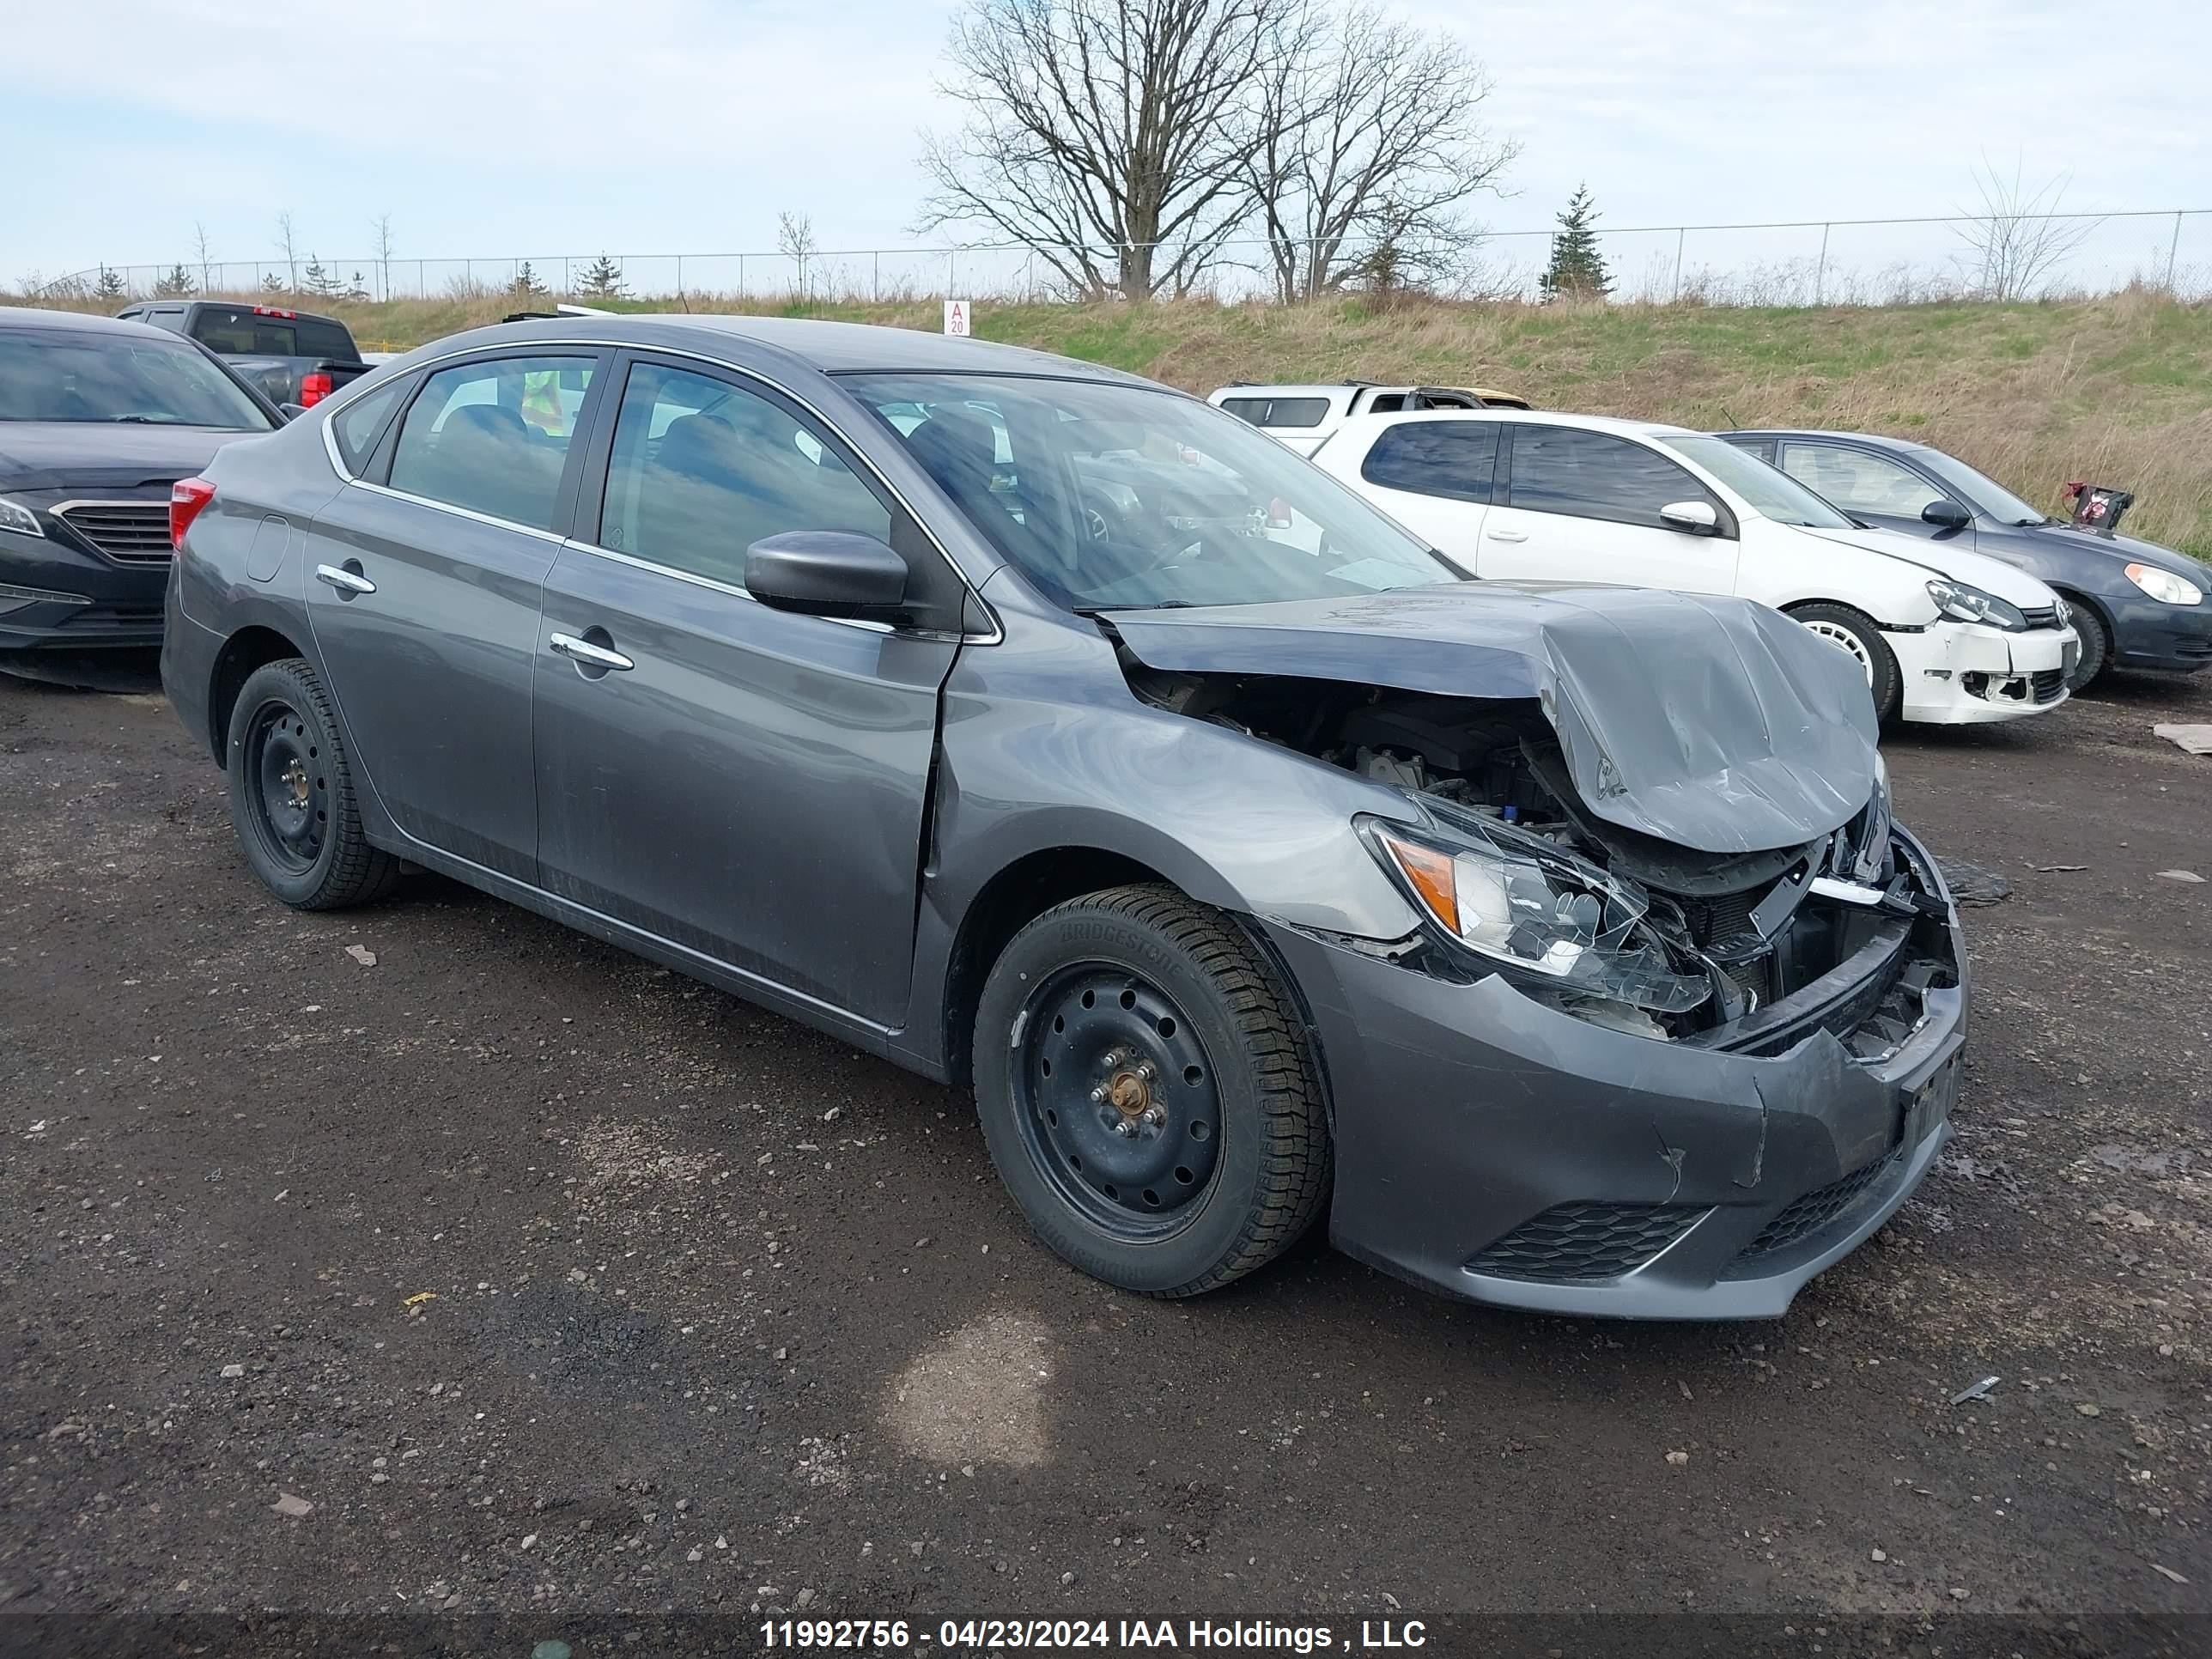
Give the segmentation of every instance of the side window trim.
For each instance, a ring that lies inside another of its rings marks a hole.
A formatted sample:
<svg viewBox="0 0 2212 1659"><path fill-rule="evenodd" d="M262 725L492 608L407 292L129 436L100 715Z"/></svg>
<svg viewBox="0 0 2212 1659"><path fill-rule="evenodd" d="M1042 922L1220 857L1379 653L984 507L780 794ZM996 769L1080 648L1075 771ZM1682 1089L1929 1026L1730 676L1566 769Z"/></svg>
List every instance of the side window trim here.
<svg viewBox="0 0 2212 1659"><path fill-rule="evenodd" d="M566 541L575 522L580 488L584 474L584 447L572 441L566 452L549 526L526 524L391 486L388 476L406 418L436 374L506 360L572 357L592 365L592 382L578 410L578 429L596 433L599 410L605 406L613 353L605 348L572 346L556 341L516 343L440 361L422 369L384 433L367 474L354 481L366 488L409 502L557 542Z"/></svg>

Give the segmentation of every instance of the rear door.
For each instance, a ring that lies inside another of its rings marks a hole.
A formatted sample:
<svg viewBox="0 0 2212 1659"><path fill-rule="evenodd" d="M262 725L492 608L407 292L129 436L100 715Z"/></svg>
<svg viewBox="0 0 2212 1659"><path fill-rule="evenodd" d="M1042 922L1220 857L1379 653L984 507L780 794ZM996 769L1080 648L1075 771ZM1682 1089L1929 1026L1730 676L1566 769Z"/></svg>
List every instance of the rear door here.
<svg viewBox="0 0 2212 1659"><path fill-rule="evenodd" d="M1499 444L1499 423L1489 421L1406 419L1384 427L1358 461L1360 492L1469 574L1477 572L1482 527L1493 496Z"/></svg>
<svg viewBox="0 0 2212 1659"><path fill-rule="evenodd" d="M743 586L745 549L762 537L799 530L844 530L889 541L918 572L952 578L934 546L843 443L776 390L736 372L637 353L624 358L622 396L605 410L575 534L550 575L535 654L535 742L544 884L559 895L816 1001L888 1027L904 1013L939 689L959 647L957 640L779 611L754 601Z"/></svg>
<svg viewBox="0 0 2212 1659"><path fill-rule="evenodd" d="M1736 522L1731 510L1684 467L1653 448L1624 435L1557 424L1516 422L1502 422L1510 431L1500 472L1504 483L1484 521L1476 569L1480 577L1500 580L1589 580L1618 585L1723 594L1735 592L1739 552ZM1663 507L1680 502L1704 502L1714 510L1719 533L1706 535L1671 528L1660 515Z"/></svg>
<svg viewBox="0 0 2212 1659"><path fill-rule="evenodd" d="M1847 514L1880 527L1932 539L1942 532L1919 516L1930 501L1949 498L1943 486L1895 458L1852 446L1794 439L1782 441L1778 464L1781 469ZM1948 544L1974 545L1975 528L1971 525L1943 536Z"/></svg>
<svg viewBox="0 0 2212 1659"><path fill-rule="evenodd" d="M405 411L382 436L365 477L349 485L313 524L307 561L310 623L362 773L399 829L424 844L510 877L535 880L538 827L531 732L532 677L543 584L568 526L584 447L573 442L610 354L574 349L485 355L423 375Z"/></svg>

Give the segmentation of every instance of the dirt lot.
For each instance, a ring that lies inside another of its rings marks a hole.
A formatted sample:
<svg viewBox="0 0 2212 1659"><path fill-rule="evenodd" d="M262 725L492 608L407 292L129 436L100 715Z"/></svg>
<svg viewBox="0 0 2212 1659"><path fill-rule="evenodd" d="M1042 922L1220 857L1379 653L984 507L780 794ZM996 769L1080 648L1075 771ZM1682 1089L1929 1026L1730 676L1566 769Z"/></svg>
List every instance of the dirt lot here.
<svg viewBox="0 0 2212 1659"><path fill-rule="evenodd" d="M2151 738L2154 720L2212 720L2212 684L2128 684L2020 729L1897 737L1888 747L1903 812L1944 856L2003 873L2014 896L1969 913L1979 988L1972 1060L1952 1154L1899 1219L1771 1326L1620 1327L1511 1316L1432 1300L1310 1243L1276 1269L1196 1304L1158 1305L1103 1290L1033 1247L989 1170L967 1102L787 1023L453 884L422 877L382 908L298 916L265 896L235 852L217 775L159 699L0 684L0 1641L58 1628L14 1614L499 1614L485 1649L656 1651L655 1614L714 1615L725 1650L754 1650L762 1617L1163 1618L1321 1622L1356 1644L1359 1620L1427 1619L1433 1651L1472 1650L1470 1613L1743 1612L1790 1652L1843 1651L1881 1614L1882 1639L2026 1650L2025 1629L2100 1650L2182 1650L2212 1629L2211 1213L2212 888L2159 876L2212 870L2212 765ZM1994 1374L1985 1401L1947 1402Z"/></svg>

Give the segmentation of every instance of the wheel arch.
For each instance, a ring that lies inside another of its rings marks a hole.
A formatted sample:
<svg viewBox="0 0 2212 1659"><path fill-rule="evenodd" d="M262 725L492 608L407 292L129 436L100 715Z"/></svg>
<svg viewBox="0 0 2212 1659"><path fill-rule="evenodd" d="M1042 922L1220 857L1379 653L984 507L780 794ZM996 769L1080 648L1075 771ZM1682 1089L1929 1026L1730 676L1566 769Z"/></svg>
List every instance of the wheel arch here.
<svg viewBox="0 0 2212 1659"><path fill-rule="evenodd" d="M294 640L277 629L258 623L241 628L228 636L211 670L207 708L210 739L213 752L227 765L229 726L238 697L249 677L270 662L307 656Z"/></svg>

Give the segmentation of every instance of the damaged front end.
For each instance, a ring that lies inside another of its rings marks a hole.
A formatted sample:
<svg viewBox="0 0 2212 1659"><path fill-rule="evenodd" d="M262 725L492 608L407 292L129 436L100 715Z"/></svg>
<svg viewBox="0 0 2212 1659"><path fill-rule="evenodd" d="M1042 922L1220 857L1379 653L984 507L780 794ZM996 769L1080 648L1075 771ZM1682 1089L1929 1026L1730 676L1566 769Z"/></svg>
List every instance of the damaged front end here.
<svg viewBox="0 0 2212 1659"><path fill-rule="evenodd" d="M1402 791L1406 811L1362 817L1362 837L1425 921L1415 934L1374 945L1402 967L1462 983L1497 973L1528 997L1595 1024L1654 1039L1714 1044L1739 1025L1818 985L1876 944L1901 947L1918 921L1942 919L1948 907L1893 845L1886 775L1877 758L1863 805L1842 824L1782 847L1712 852L1684 847L1601 817L1585 799L1540 702L1477 700L1279 677L1163 672L1126 662L1133 689L1154 704L1288 746Z"/></svg>
<svg viewBox="0 0 2212 1659"><path fill-rule="evenodd" d="M1966 966L1954 908L1933 860L1893 818L1864 684L1833 672L1847 659L1776 613L1740 603L1629 592L1538 594L1473 590L1388 605L1113 619L1130 688L1152 706L1283 747L1388 788L1355 822L1365 847L1420 921L1402 938L1351 938L1262 916L1254 919L1300 990L1330 1077L1337 1157L1331 1236L1352 1255L1446 1293L1522 1308L1641 1318L1776 1317L1811 1276L1855 1248L1906 1200L1947 1139L1966 1019Z"/></svg>

